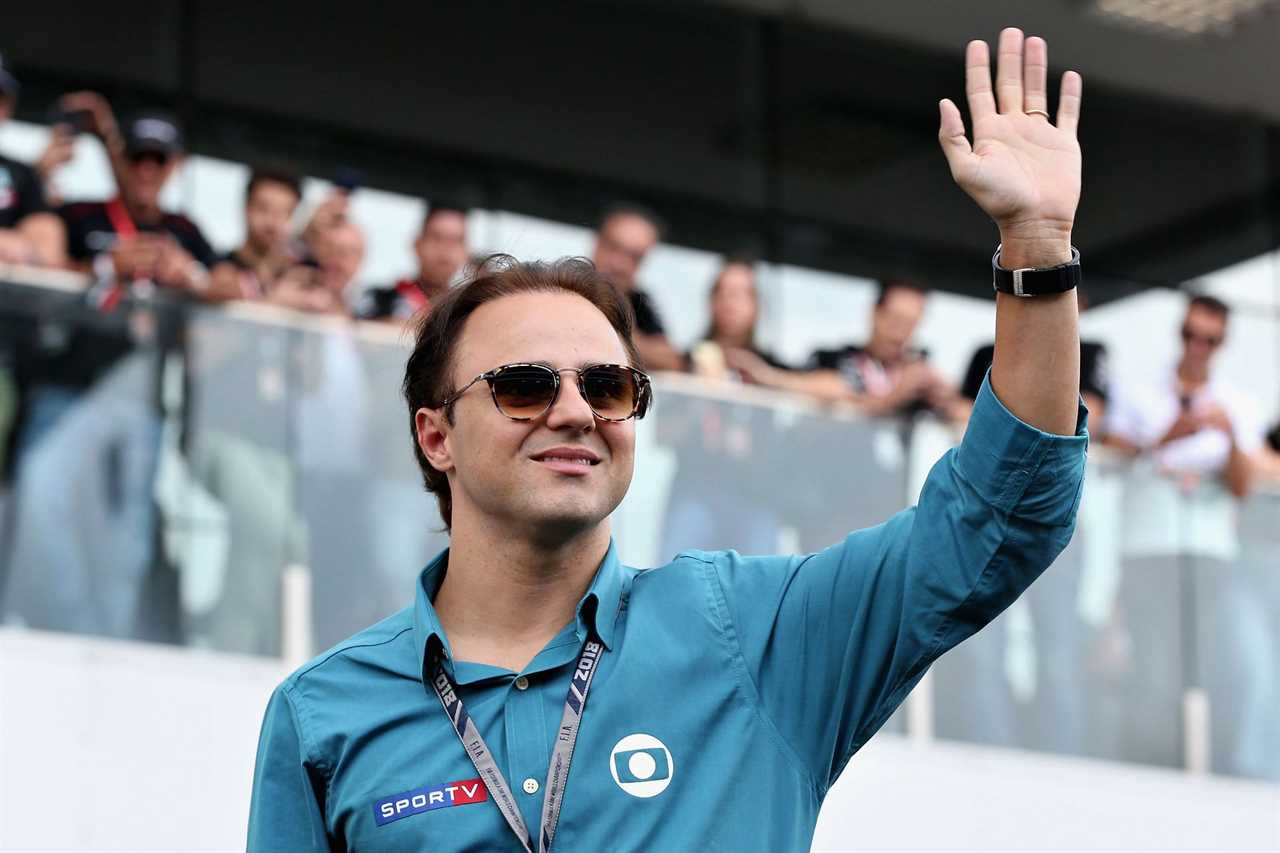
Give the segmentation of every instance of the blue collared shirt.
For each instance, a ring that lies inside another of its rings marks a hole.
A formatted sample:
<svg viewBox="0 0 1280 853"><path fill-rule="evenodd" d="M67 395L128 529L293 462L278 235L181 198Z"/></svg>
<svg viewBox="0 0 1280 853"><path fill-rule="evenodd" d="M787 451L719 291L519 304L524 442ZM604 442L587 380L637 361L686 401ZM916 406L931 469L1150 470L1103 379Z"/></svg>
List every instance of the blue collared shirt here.
<svg viewBox="0 0 1280 853"><path fill-rule="evenodd" d="M987 381L977 399L963 442L934 465L916 506L814 555L748 557L732 552L686 552L661 568L642 571L620 565L611 547L572 621L520 673L454 659L431 602L448 566L446 550L420 576L414 605L327 651L282 682L269 702L259 744L249 827L249 850L520 851L521 846L483 786L423 673L428 642L437 637L462 698L510 785L529 829L538 834L547 768L574 662L591 628L605 644L577 741L554 850L799 851L809 848L822 799L850 758L889 718L933 660L992 620L1048 566L1071 538L1083 480L1087 435L1083 404L1075 436L1054 436L1020 422L996 399Z"/></svg>

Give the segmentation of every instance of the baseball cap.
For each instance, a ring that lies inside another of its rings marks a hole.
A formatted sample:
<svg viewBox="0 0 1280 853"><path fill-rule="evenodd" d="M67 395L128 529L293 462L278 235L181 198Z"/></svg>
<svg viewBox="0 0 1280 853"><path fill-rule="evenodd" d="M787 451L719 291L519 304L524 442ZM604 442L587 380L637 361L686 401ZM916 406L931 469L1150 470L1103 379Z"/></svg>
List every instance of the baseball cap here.
<svg viewBox="0 0 1280 853"><path fill-rule="evenodd" d="M146 112L133 117L125 124L124 131L126 151L131 154L145 152L157 152L169 156L183 152L184 144L181 129L172 117L162 112Z"/></svg>
<svg viewBox="0 0 1280 853"><path fill-rule="evenodd" d="M0 94L13 96L17 95L19 88L19 83L8 68L2 55L0 55Z"/></svg>

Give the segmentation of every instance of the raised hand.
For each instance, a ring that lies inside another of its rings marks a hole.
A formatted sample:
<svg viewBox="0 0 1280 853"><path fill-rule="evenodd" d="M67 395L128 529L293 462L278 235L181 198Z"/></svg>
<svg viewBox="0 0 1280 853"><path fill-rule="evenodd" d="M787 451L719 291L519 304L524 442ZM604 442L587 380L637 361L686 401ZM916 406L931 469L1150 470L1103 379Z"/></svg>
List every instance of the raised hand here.
<svg viewBox="0 0 1280 853"><path fill-rule="evenodd" d="M1056 124L1049 121L1047 90L1047 45L1038 37L1024 39L1022 31L1009 27L1000 34L995 88L993 93L988 46L982 41L969 42L966 52L966 93L973 126L973 143L968 142L959 108L948 98L940 101L940 141L954 179L996 223L1001 233L1003 267L1054 266L1070 258L1071 232L1081 188L1081 152L1076 136L1083 80L1072 70L1062 76Z"/></svg>

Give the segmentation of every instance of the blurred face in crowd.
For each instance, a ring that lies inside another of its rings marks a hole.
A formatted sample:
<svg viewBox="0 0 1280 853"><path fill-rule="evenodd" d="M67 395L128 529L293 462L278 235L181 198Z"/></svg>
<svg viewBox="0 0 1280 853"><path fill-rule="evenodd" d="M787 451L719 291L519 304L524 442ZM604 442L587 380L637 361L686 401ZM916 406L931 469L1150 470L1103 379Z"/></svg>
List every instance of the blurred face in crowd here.
<svg viewBox="0 0 1280 853"><path fill-rule="evenodd" d="M154 213L160 210L159 200L161 191L181 162L181 156L156 151L129 152L126 156L124 191L131 206L137 210L146 213Z"/></svg>
<svg viewBox="0 0 1280 853"><path fill-rule="evenodd" d="M316 259L319 264L325 286L338 293L342 293L356 278L363 260L365 249L364 238L359 228L349 221L344 220L335 224L323 232L315 248Z"/></svg>
<svg viewBox="0 0 1280 853"><path fill-rule="evenodd" d="M630 291L634 287L639 268L648 252L658 242L658 232L652 224L642 217L620 212L608 218L602 225L598 234L593 260L598 270L624 292Z"/></svg>
<svg viewBox="0 0 1280 853"><path fill-rule="evenodd" d="M429 215L424 224L423 230L413 246L419 262L419 275L423 282L435 288L446 288L468 259L466 216L460 211L443 210Z"/></svg>
<svg viewBox="0 0 1280 853"><path fill-rule="evenodd" d="M1206 367L1225 339L1227 320L1225 316L1200 306L1192 306L1188 309L1181 331L1183 343L1183 359L1189 366Z"/></svg>
<svg viewBox="0 0 1280 853"><path fill-rule="evenodd" d="M597 420L577 388L575 372L563 372L558 398L546 413L530 421L513 421L498 413L485 381L470 387L453 405L453 423L442 438L453 501L453 525L481 522L493 530L508 530L535 540L559 541L602 524L623 499L633 475L635 437L634 420L615 422ZM554 368L577 368L596 363L629 364L626 348L607 318L585 298L568 292L533 292L502 297L480 306L466 321L455 351L452 382L459 389L475 376L505 364L521 362L545 363ZM589 464L546 455L551 450L591 460Z"/></svg>
<svg viewBox="0 0 1280 853"><path fill-rule="evenodd" d="M886 363L893 363L901 360L924 313L926 302L926 295L908 287L891 287L886 294L883 303L875 308L873 315L871 340L869 348L875 357Z"/></svg>
<svg viewBox="0 0 1280 853"><path fill-rule="evenodd" d="M11 117L15 103L15 99L11 93L0 91L0 125Z"/></svg>
<svg viewBox="0 0 1280 853"><path fill-rule="evenodd" d="M725 266L712 290L711 299L711 309L713 336L744 346L750 339L754 331L758 315L758 300L753 267L746 264L733 263Z"/></svg>
<svg viewBox="0 0 1280 853"><path fill-rule="evenodd" d="M245 209L246 231L246 241L258 254L267 255L280 251L289 238L292 218L300 199L290 186L276 181L264 180L256 184L247 199Z"/></svg>

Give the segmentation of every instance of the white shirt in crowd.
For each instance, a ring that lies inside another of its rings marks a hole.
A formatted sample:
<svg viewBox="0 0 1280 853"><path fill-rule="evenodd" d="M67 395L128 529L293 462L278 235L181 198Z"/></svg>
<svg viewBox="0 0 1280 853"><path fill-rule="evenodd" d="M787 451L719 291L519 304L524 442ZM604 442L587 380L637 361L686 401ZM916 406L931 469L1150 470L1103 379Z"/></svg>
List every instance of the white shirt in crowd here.
<svg viewBox="0 0 1280 853"><path fill-rule="evenodd" d="M1113 382L1106 412L1105 427L1107 432L1140 447L1152 447L1165 435L1179 417L1182 408L1176 371L1171 368L1159 383ZM1222 379L1213 376L1191 397L1190 404L1191 411L1202 411L1216 404L1225 410L1232 424L1236 446L1244 453L1250 455L1260 450L1263 439L1263 428L1260 415L1254 401ZM1167 472L1206 474L1224 470L1229 459L1230 442L1226 432L1210 428L1168 443L1152 452L1157 468Z"/></svg>

